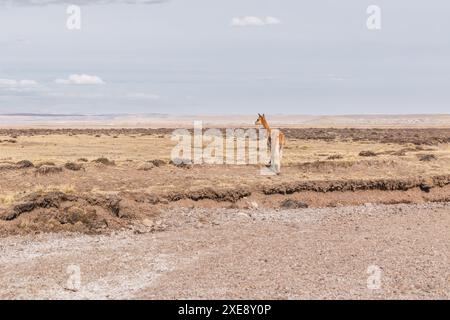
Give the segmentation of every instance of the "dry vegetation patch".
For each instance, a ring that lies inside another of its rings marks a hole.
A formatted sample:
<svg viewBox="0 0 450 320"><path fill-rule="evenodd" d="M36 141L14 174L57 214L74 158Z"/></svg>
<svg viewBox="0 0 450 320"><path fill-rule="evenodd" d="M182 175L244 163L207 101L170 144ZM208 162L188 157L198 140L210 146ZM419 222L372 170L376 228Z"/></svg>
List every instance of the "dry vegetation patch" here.
<svg viewBox="0 0 450 320"><path fill-rule="evenodd" d="M69 170L75 171L79 171L79 170L83 169L83 166L77 163L73 162L68 162L66 163L65 163L64 167Z"/></svg>
<svg viewBox="0 0 450 320"><path fill-rule="evenodd" d="M115 161L111 160L107 159L109 158L103 157L99 157L101 158L98 158L94 160L93 161L93 162L109 166L113 166L115 165Z"/></svg>
<svg viewBox="0 0 450 320"><path fill-rule="evenodd" d="M54 174L62 172L62 168L57 166L51 165L41 165L36 169L35 173L38 174L43 175Z"/></svg>
<svg viewBox="0 0 450 320"><path fill-rule="evenodd" d="M126 227L173 207L204 207L254 208L269 206L276 208L302 208L305 204L311 207L344 203L358 204L364 201L386 203L425 201L441 201L449 198L450 148L448 130L395 130L373 129L364 130L342 129L283 129L288 137L283 160L282 173L277 176L266 176L261 174L262 165L230 165L184 164L181 158L177 163L171 162L170 157L174 142L169 139L171 130L123 129L53 130L35 129L3 132L8 134L3 140L8 139L14 134L20 137L15 144L0 144L0 174L0 210L2 218L0 230L11 225L12 230L27 232L69 230L83 232L102 232L116 228Z"/></svg>

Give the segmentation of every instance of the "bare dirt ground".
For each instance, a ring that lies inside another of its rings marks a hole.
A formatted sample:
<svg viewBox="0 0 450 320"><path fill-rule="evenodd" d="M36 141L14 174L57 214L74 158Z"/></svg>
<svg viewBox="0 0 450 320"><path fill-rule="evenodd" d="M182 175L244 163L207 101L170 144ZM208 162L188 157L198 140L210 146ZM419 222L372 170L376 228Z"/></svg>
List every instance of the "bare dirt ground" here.
<svg viewBox="0 0 450 320"><path fill-rule="evenodd" d="M46 234L6 237L0 243L0 299L200 299L386 299L450 299L450 203L444 203L415 205L367 205L354 207L286 210L181 209L169 211L159 217L160 232L120 232L110 235ZM372 267L380 270L379 287L369 287ZM71 278L74 266L80 273L80 282L74 287Z"/></svg>

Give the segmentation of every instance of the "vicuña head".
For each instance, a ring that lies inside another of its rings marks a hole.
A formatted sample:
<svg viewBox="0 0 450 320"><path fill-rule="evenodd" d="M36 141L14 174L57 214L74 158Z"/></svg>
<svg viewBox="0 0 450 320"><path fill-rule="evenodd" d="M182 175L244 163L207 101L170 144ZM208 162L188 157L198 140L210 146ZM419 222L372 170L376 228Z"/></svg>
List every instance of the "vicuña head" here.
<svg viewBox="0 0 450 320"><path fill-rule="evenodd" d="M256 121L255 120L255 125L263 125L263 124L265 120L265 114L262 114L262 115L258 113L258 117Z"/></svg>

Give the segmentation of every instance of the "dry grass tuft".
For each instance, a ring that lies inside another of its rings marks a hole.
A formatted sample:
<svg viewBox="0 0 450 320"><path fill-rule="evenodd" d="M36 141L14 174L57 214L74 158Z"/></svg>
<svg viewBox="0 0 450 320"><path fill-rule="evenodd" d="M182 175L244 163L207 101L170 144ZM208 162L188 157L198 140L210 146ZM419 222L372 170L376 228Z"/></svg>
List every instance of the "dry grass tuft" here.
<svg viewBox="0 0 450 320"><path fill-rule="evenodd" d="M139 165L137 169L140 170L144 171L148 171L154 168L156 166L153 163L149 162L144 162Z"/></svg>
<svg viewBox="0 0 450 320"><path fill-rule="evenodd" d="M43 166L56 166L56 164L54 162L50 161L42 161L44 162L40 162L35 166L38 168L39 168Z"/></svg>
<svg viewBox="0 0 450 320"><path fill-rule="evenodd" d="M48 165L42 165L36 169L36 174L44 175L58 173L62 172L62 168L60 167Z"/></svg>
<svg viewBox="0 0 450 320"><path fill-rule="evenodd" d="M343 156L339 154L334 154L336 155L331 155L327 157L327 160L337 160L345 158Z"/></svg>
<svg viewBox="0 0 450 320"><path fill-rule="evenodd" d="M34 165L31 161L27 160L22 160L16 163L16 164L18 168L27 168L34 167Z"/></svg>
<svg viewBox="0 0 450 320"><path fill-rule="evenodd" d="M93 162L98 163L105 165L111 165L111 166L115 165L115 161L111 160L107 159L109 158L103 157L99 157L101 158L98 158L94 160L93 161Z"/></svg>
<svg viewBox="0 0 450 320"><path fill-rule="evenodd" d="M422 161L427 162L437 160L437 157L433 154L420 154L422 155L418 155L419 159L419 161Z"/></svg>
<svg viewBox="0 0 450 320"><path fill-rule="evenodd" d="M364 157L374 157L378 155L375 152L371 151L361 151L359 154L359 156Z"/></svg>
<svg viewBox="0 0 450 320"><path fill-rule="evenodd" d="M83 166L79 164L72 162L68 162L66 163L65 163L64 167L69 170L75 171L79 171L79 170L83 169Z"/></svg>

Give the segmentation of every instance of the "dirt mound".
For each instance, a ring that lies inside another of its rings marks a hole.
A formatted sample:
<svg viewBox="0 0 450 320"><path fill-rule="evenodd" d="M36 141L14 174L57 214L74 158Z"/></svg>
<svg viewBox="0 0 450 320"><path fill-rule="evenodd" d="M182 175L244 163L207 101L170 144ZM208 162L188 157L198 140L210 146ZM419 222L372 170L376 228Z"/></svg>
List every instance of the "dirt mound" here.
<svg viewBox="0 0 450 320"><path fill-rule="evenodd" d="M213 200L220 202L228 201L229 202L236 202L242 198L250 196L251 192L249 188L243 187L218 189L211 187L201 189L192 191L180 192L171 192L164 197L169 201L178 201L182 199L188 199L196 201L208 199Z"/></svg>
<svg viewBox="0 0 450 320"><path fill-rule="evenodd" d="M20 169L33 168L34 166L34 165L31 161L25 160L23 160L16 163L8 162L0 163L0 171L5 170L11 170Z"/></svg>
<svg viewBox="0 0 450 320"><path fill-rule="evenodd" d="M405 191L414 188L419 187L425 183L431 188L435 186L443 187L444 186L450 184L450 175L448 176L440 176L431 178L432 186L429 182L422 179L391 179L369 180L357 180L335 181L303 181L287 183L281 183L263 187L262 192L267 195L274 194L290 194L303 191L326 192L346 191L369 190L396 191L396 190Z"/></svg>
<svg viewBox="0 0 450 320"><path fill-rule="evenodd" d="M24 213L30 212L37 208L58 208L60 203L63 201L75 201L76 199L71 196L61 192L52 192L47 194L35 193L31 194L22 199L20 203L15 205L10 209L4 212L0 215L0 219L8 221L15 219Z"/></svg>
<svg viewBox="0 0 450 320"><path fill-rule="evenodd" d="M434 186L441 187L441 188L445 186L450 184L450 175L442 175L438 176L435 176L431 178L432 183Z"/></svg>
<svg viewBox="0 0 450 320"><path fill-rule="evenodd" d="M100 197L101 196L90 197L86 198L86 201L91 205L96 206L100 206L107 209L116 217L121 217L121 210L120 206L121 198L115 195L106 195L108 196Z"/></svg>
<svg viewBox="0 0 450 320"><path fill-rule="evenodd" d="M16 204L7 209L0 212L0 220L8 223L1 233L9 231L13 233L20 232L27 232L31 231L36 232L71 231L91 233L97 233L110 226L114 228L129 225L131 221L125 221L121 219L125 216L121 213L120 198L114 195L110 196L88 195L89 196L67 194L62 192L55 192L41 193L37 192L26 196Z"/></svg>
<svg viewBox="0 0 450 320"><path fill-rule="evenodd" d="M23 160L16 163L17 168L21 169L24 168L29 168L34 167L34 165L31 161L27 160Z"/></svg>
<svg viewBox="0 0 450 320"><path fill-rule="evenodd" d="M122 228L136 230L141 230L143 220L159 215L168 208L178 207L191 208L199 207L210 208L249 208L249 203L257 203L250 208L267 207L288 209L359 204L364 203L412 203L424 201L442 201L449 198L450 174L424 179L382 180L320 181L296 181L288 183L280 183L262 187L209 187L187 190L173 191L169 193L149 194L139 191L126 191L109 194L77 193L56 191L46 192L34 192L18 200L6 208L0 207L0 235L7 234L67 231L89 233L105 233Z"/></svg>
<svg viewBox="0 0 450 320"><path fill-rule="evenodd" d="M0 163L0 171L11 170L17 169L17 165L8 163Z"/></svg>

